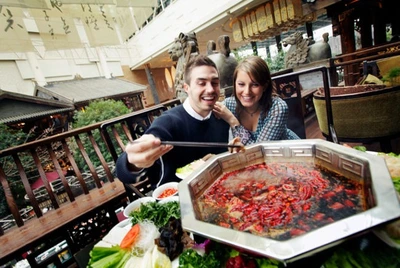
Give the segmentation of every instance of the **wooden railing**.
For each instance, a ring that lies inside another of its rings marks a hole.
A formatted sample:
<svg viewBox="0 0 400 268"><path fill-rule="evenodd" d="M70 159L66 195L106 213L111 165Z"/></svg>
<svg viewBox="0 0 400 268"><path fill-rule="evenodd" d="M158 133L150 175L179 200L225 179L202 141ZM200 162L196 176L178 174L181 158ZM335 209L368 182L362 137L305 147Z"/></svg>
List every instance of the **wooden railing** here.
<svg viewBox="0 0 400 268"><path fill-rule="evenodd" d="M329 68L331 86L338 86L337 73L338 69L343 69L344 73L344 80L346 85L351 86L356 84L356 83L363 74L363 64L373 61L381 60L382 59L400 55L400 42L394 42L386 44L369 48L362 49L352 53L343 54L330 59Z"/></svg>
<svg viewBox="0 0 400 268"><path fill-rule="evenodd" d="M34 259L36 255L29 258L29 254L32 250L42 247L43 242L57 235L63 235L70 245L72 254L92 241L95 237L82 242L82 235L76 232L76 225L85 217L100 218L100 214L108 218L107 226L103 226L104 231L118 222L115 211L118 206L124 205L127 200L127 194L124 186L116 177L114 171L114 158L106 160L110 153L102 136L100 127L103 121L92 125L59 134L0 151L0 175L1 189L0 193L6 201L10 214L0 225L0 266L11 260L28 254L27 258L33 267L38 266ZM164 111L166 106L176 103L174 101L164 104L157 105L144 111L133 112L128 116L135 117L142 117L156 111ZM46 175L50 165L59 178L55 181L49 181ZM40 179L43 185L38 189L32 189L30 176ZM68 162L69 170L64 170L59 161ZM19 191L15 190L19 186Z"/></svg>

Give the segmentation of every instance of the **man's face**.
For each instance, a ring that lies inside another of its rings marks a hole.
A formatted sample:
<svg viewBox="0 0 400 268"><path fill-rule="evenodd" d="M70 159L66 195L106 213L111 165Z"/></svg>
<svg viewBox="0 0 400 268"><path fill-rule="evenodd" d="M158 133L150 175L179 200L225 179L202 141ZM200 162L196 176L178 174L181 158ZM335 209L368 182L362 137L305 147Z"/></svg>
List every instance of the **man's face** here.
<svg viewBox="0 0 400 268"><path fill-rule="evenodd" d="M184 86L185 91L188 93L188 98L191 105L194 110L199 114L205 118L213 109L214 105L218 99L220 94L220 84L219 77L218 73L216 69L210 66L201 66L192 68L190 85L185 83Z"/></svg>

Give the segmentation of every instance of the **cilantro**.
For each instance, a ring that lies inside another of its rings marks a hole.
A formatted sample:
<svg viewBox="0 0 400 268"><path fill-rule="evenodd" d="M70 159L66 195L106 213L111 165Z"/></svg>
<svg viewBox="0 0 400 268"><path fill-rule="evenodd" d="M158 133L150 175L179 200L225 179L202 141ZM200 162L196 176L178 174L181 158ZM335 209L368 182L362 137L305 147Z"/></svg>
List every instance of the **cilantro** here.
<svg viewBox="0 0 400 268"><path fill-rule="evenodd" d="M203 256L196 252L195 250L191 249L186 249L179 257L179 268L205 268L216 267L214 268L222 267L222 262L217 257L215 252L213 251L208 254L203 255Z"/></svg>
<svg viewBox="0 0 400 268"><path fill-rule="evenodd" d="M158 228L164 226L168 223L169 219L173 217L174 218L179 219L181 218L180 211L180 207L177 201L168 202L161 204L157 202L142 203L139 210L135 210L130 213L130 217L132 217L132 225L142 222L145 220L149 220L153 222Z"/></svg>

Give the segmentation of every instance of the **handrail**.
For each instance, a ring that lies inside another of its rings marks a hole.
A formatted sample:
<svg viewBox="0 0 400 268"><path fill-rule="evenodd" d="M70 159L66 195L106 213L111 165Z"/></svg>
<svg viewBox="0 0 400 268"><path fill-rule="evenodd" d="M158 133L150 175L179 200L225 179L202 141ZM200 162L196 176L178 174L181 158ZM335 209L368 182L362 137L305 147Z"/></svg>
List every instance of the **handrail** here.
<svg viewBox="0 0 400 268"><path fill-rule="evenodd" d="M352 65L356 68L360 67L361 63L368 61L372 61L376 60L400 55L400 42L395 42L364 49L363 49L350 53L339 55L329 60L329 73L332 75L336 73L338 67L351 67ZM354 79L350 79L348 82L348 85L354 85L360 76L358 71L356 74L352 74ZM333 86L338 86L337 81L332 81L331 84Z"/></svg>
<svg viewBox="0 0 400 268"><path fill-rule="evenodd" d="M384 51L388 52L388 53L397 51L398 53L400 50L400 42L392 42L394 43L390 43L382 45L369 48L362 49L355 52L345 54L336 56L335 59L339 59L354 56L359 56L364 54L368 54L377 53L381 55L385 55L381 52ZM393 49L396 48L398 49Z"/></svg>
<svg viewBox="0 0 400 268"><path fill-rule="evenodd" d="M126 198L127 194L122 183L117 180L111 168L115 165L112 159L109 159L106 143L100 134L100 128L104 121L30 142L0 151L0 160L7 160L8 166L0 165L0 186L3 190L10 214L7 218L9 223L4 228L0 223L0 258L3 262L12 253L28 247L32 243L39 240L83 215L97 208L112 202ZM22 214L23 208L14 193L12 184L18 184L26 191L22 195L25 202L29 202L32 214L29 220ZM121 117L144 115L160 109L167 109L175 104L177 100L173 100L147 109L134 112ZM47 165L51 165L58 176L57 192L52 186L46 175ZM35 195L38 191L31 188L30 172L41 181L42 185L40 190L41 196ZM66 175L59 162L60 158L68 161L71 169L67 172L74 174ZM51 209L47 212L43 212L43 203ZM32 168L28 170L26 159L32 164ZM9 170L10 165L15 171L11 177ZM43 202L42 197L48 201ZM14 226L9 226L14 222Z"/></svg>

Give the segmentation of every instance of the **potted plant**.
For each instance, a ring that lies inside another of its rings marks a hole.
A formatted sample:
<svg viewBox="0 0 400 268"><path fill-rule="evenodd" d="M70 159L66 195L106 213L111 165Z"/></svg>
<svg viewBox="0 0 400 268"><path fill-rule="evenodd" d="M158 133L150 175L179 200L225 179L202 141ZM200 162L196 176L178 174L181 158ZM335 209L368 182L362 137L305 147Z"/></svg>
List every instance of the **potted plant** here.
<svg viewBox="0 0 400 268"><path fill-rule="evenodd" d="M392 67L388 72L388 73L383 76L382 81L386 83L390 86L395 86L400 85L400 67Z"/></svg>

